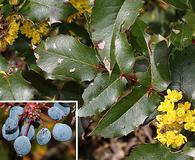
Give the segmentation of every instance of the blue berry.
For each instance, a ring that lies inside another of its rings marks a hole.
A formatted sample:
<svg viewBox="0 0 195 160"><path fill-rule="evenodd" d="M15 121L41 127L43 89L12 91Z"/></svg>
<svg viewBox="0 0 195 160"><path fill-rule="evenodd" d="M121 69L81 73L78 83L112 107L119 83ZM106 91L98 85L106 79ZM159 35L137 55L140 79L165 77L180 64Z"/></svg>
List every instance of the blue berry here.
<svg viewBox="0 0 195 160"><path fill-rule="evenodd" d="M49 130L50 129L45 128L41 128L43 129L39 130L36 136L38 144L43 145L47 144L50 140L51 138L51 134Z"/></svg>
<svg viewBox="0 0 195 160"><path fill-rule="evenodd" d="M29 138L28 138L25 136L21 136L17 138L14 142L14 148L16 152L19 156L24 156L28 154L30 152L31 148L31 144Z"/></svg>
<svg viewBox="0 0 195 160"><path fill-rule="evenodd" d="M18 118L11 118L9 116L5 122L5 130L6 134L11 134L15 132L18 128Z"/></svg>
<svg viewBox="0 0 195 160"><path fill-rule="evenodd" d="M29 128L27 136L29 139L30 140L32 140L35 134L35 130L33 125L32 124ZM26 124L22 126L21 130L21 134L24 135L26 131L28 124Z"/></svg>
<svg viewBox="0 0 195 160"><path fill-rule="evenodd" d="M70 113L70 108L68 104L66 103L56 103L55 102L54 107L57 107L63 111L65 117L66 116Z"/></svg>
<svg viewBox="0 0 195 160"><path fill-rule="evenodd" d="M54 139L56 139L58 141L67 141L71 139L72 135L72 129L68 125L60 123L56 123L53 129L53 133L52 131Z"/></svg>
<svg viewBox="0 0 195 160"><path fill-rule="evenodd" d="M19 135L19 127L14 133L10 134L6 134L5 129L5 123L2 128L2 132L3 138L7 140L7 141L11 141L16 139Z"/></svg>
<svg viewBox="0 0 195 160"><path fill-rule="evenodd" d="M15 106L11 108L9 117L13 118L17 117L18 119L20 114L21 115L23 112L24 110L25 109L20 106Z"/></svg>
<svg viewBox="0 0 195 160"><path fill-rule="evenodd" d="M57 107L52 107L48 109L48 114L52 119L57 120L61 120L62 119L64 115L62 110L61 110Z"/></svg>

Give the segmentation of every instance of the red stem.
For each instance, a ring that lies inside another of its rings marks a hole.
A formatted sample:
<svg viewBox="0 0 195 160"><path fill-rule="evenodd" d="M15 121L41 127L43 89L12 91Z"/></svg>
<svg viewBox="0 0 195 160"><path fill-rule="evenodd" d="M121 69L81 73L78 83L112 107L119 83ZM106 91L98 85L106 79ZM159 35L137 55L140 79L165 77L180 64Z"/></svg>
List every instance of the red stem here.
<svg viewBox="0 0 195 160"><path fill-rule="evenodd" d="M24 136L27 136L30 126L32 122L32 120L29 120L28 123L26 130L24 134Z"/></svg>

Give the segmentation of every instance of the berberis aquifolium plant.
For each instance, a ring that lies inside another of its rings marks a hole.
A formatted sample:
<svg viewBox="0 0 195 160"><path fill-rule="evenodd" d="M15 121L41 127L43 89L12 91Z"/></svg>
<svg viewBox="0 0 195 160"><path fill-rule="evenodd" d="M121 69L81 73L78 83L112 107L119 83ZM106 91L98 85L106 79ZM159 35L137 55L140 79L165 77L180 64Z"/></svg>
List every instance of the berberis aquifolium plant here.
<svg viewBox="0 0 195 160"><path fill-rule="evenodd" d="M195 143L191 123L194 124L195 88L195 15L195 0L189 0L66 0L0 0L0 99L5 100L56 99L78 99L81 107L78 112L80 117L90 117L94 122L91 128L91 135L109 138L130 136L141 126L149 125L156 121L152 134L151 139L137 144L127 156L130 160L180 159L184 160L193 159ZM182 92L182 99L175 102L165 97L170 94L175 96ZM61 117L58 109L51 109L52 117L56 119ZM160 102L171 110L167 111L159 109ZM166 118L168 114L172 119ZM162 124L160 119L164 119Z"/></svg>
<svg viewBox="0 0 195 160"><path fill-rule="evenodd" d="M24 156L31 152L31 142L29 141L32 141L36 139L38 144L41 145L47 145L52 137L57 141L63 142L71 140L72 136L72 131L71 127L67 124L60 123L59 121L63 119L64 117L68 116L70 112L70 108L69 104L65 103L56 103L52 104L46 103L25 103L21 105L12 105L14 104L9 105L9 103L7 104L1 104L5 106L6 108L8 104L9 106L9 115L4 124L3 123L2 132L3 138L7 140L8 141L14 141L13 144L14 148L16 152L19 156ZM52 130L52 134L48 128L44 127L43 127L45 122L42 115L48 112L49 117L54 120L57 121ZM36 133L35 129L38 129L38 132Z"/></svg>

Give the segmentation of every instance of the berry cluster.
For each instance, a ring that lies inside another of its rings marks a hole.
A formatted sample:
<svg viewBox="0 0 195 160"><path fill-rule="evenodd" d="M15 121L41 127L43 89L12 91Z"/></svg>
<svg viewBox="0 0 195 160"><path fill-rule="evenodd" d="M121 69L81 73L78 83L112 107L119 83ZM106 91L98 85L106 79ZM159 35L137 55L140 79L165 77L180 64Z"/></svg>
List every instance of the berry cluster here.
<svg viewBox="0 0 195 160"><path fill-rule="evenodd" d="M2 130L2 134L4 138L8 141L13 141L14 139L14 148L16 152L19 156L23 156L28 154L31 150L31 143L30 141L34 139L35 135L35 129L38 128L43 120L40 115L44 113L45 109L50 118L54 120L61 120L70 113L70 107L68 104L64 103L56 103L48 105L47 103L27 103L22 106L24 107L17 105L12 106L9 112L9 117L8 117L3 125ZM71 139L72 135L72 130L69 125L61 123L56 123L53 128L52 135L51 134L50 130L47 128L42 128L37 132L36 137L37 143L40 145L44 145L48 143L53 135L53 138L58 141L67 141Z"/></svg>
<svg viewBox="0 0 195 160"><path fill-rule="evenodd" d="M167 96L166 94L165 99L163 102L162 101L158 107L158 111L162 112L156 117L157 121L157 136L156 138L163 144L167 145L168 147L170 146L173 148L178 148L187 142L187 138L182 134L185 130L193 132L195 132L195 110L191 108L191 103L182 99L183 97L182 92L180 92L176 90L172 90L172 92L169 88L167 91Z"/></svg>

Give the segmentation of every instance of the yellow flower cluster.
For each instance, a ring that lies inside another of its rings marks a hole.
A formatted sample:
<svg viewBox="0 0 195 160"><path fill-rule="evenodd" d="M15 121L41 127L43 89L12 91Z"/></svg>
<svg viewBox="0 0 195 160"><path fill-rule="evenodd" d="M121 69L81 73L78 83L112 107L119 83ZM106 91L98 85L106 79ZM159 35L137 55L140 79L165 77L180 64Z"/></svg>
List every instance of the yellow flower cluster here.
<svg viewBox="0 0 195 160"><path fill-rule="evenodd" d="M80 18L85 12L90 13L91 13L91 9L92 11L89 0L69 0L69 1L72 5L77 11L77 12L72 15L69 16L66 21L69 23L73 22L74 20Z"/></svg>
<svg viewBox="0 0 195 160"><path fill-rule="evenodd" d="M38 27L35 26L32 22L28 20L24 20L22 23L22 27L20 28L22 35L23 33L26 37L31 38L31 44L35 45L39 43L40 43L41 40L43 36L47 35L49 31L48 24L47 22L43 22L38 25Z"/></svg>
<svg viewBox="0 0 195 160"><path fill-rule="evenodd" d="M165 97L165 101L161 102L157 109L162 113L156 117L157 123L156 122L157 128L157 137L156 137L161 143L165 145L170 146L173 148L177 148L184 144L186 141L187 143L187 139L183 134L182 136L181 131L184 129L190 131L195 132L195 110L190 110L191 104L192 103L186 102L188 101L182 103L181 101L183 96L182 94L183 93L176 90L172 90L172 92L169 88L167 91L167 95Z"/></svg>
<svg viewBox="0 0 195 160"><path fill-rule="evenodd" d="M9 4L12 5L18 5L20 1L18 0L9 0Z"/></svg>
<svg viewBox="0 0 195 160"><path fill-rule="evenodd" d="M19 30L23 34L29 38L31 38L31 44L35 45L39 43L43 37L47 35L49 31L49 26L47 22L42 22L36 26L30 21L28 20L23 20L23 19L20 15L16 14L5 17L0 17L0 23L2 24L0 27L0 51L4 51L8 45L13 45L18 36Z"/></svg>
<svg viewBox="0 0 195 160"><path fill-rule="evenodd" d="M7 46L8 45L13 45L14 41L16 40L18 36L19 30L20 25L21 17L20 15L15 15L17 14L6 17L5 22L6 25L7 23L7 26L1 30L0 48L0 51L3 51Z"/></svg>

